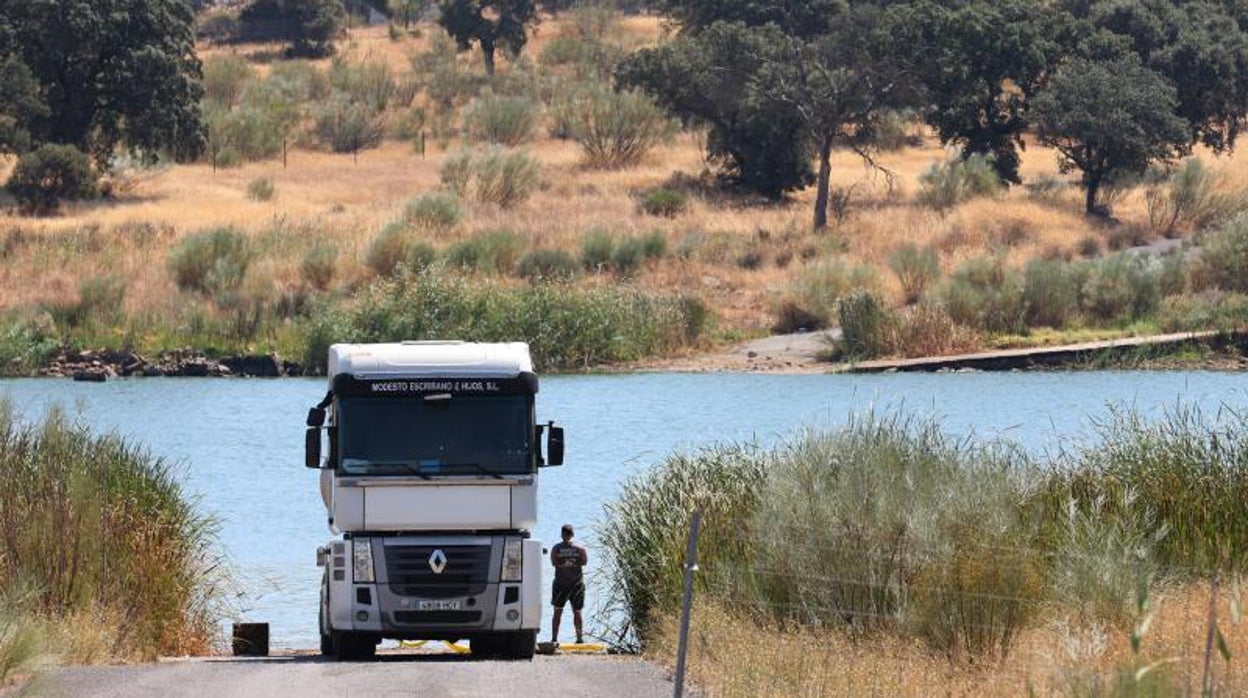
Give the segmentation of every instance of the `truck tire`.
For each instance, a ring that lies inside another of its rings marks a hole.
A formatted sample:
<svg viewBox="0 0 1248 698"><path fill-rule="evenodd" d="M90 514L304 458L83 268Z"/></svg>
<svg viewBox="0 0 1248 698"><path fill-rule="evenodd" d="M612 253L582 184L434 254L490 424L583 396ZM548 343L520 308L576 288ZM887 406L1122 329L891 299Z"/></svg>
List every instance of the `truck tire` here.
<svg viewBox="0 0 1248 698"><path fill-rule="evenodd" d="M372 636L359 633L331 631L334 653L340 661L363 661L375 658L377 642Z"/></svg>
<svg viewBox="0 0 1248 698"><path fill-rule="evenodd" d="M536 647L537 630L527 630L508 634L503 639L504 648L503 655L506 659L514 660L529 661L533 659Z"/></svg>

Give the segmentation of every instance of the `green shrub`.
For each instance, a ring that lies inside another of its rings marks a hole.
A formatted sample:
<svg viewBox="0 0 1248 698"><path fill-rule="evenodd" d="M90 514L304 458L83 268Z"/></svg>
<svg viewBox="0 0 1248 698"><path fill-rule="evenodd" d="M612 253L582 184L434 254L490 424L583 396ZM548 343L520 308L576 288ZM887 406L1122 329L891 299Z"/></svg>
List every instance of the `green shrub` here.
<svg viewBox="0 0 1248 698"><path fill-rule="evenodd" d="M462 198L468 195L473 173L473 152L466 150L460 150L449 154L444 157L440 166L440 181L445 187L457 196Z"/></svg>
<svg viewBox="0 0 1248 698"><path fill-rule="evenodd" d="M43 308L51 317L58 327L64 329L82 326L94 318L108 320L118 318L123 312L123 305L126 289L126 280L114 275L100 275L81 280L78 287L78 296L73 302L44 304Z"/></svg>
<svg viewBox="0 0 1248 698"><path fill-rule="evenodd" d="M332 282L336 272L337 259L339 254L338 249L331 245L322 244L311 247L305 254L300 265L300 275L303 281L315 289L322 291L327 290Z"/></svg>
<svg viewBox="0 0 1248 698"><path fill-rule="evenodd" d="M1024 284L1017 271L1006 266L1004 259L997 257L985 257L966 261L953 272L940 289L940 295L952 318L959 324L991 332L1016 333L1024 331L1026 307L1024 299Z"/></svg>
<svg viewBox="0 0 1248 698"><path fill-rule="evenodd" d="M323 101L329 97L333 89L328 74L309 61L287 60L276 63L271 67L267 81L278 92L287 96L289 100L298 103Z"/></svg>
<svg viewBox="0 0 1248 698"><path fill-rule="evenodd" d="M538 370L579 369L607 362L629 361L672 352L697 342L706 326L706 309L701 304L677 297L653 295L633 289L612 287L586 290L562 284L511 285L486 279L443 275L435 269L403 281L382 279L362 291L349 306L314 314L307 328L306 360L323 370L327 343L338 341L379 341L392 337L425 338L454 336L469 341L528 341Z"/></svg>
<svg viewBox="0 0 1248 698"><path fill-rule="evenodd" d="M7 313L0 324L0 374L11 376L29 375L31 371L46 365L47 361L61 346L61 340L53 319L44 312L31 317Z"/></svg>
<svg viewBox="0 0 1248 698"><path fill-rule="evenodd" d="M570 254L563 250L545 249L534 249L524 254L517 263L516 270L519 276L533 283L548 281L560 282L572 280L579 274L580 268L576 261Z"/></svg>
<svg viewBox="0 0 1248 698"><path fill-rule="evenodd" d="M191 291L214 296L235 290L241 285L254 255L250 242L246 235L232 228L222 227L189 235L179 241L171 248L168 258L168 265L178 288L184 291Z"/></svg>
<svg viewBox="0 0 1248 698"><path fill-rule="evenodd" d="M609 269L615 252L615 238L610 232L603 229L593 229L584 236L581 246L581 263L588 271L600 273Z"/></svg>
<svg viewBox="0 0 1248 698"><path fill-rule="evenodd" d="M912 243L907 243L893 252L889 259L889 265L899 280L907 304L915 303L920 299L930 284L940 276L939 258L936 250L931 247L920 248Z"/></svg>
<svg viewBox="0 0 1248 698"><path fill-rule="evenodd" d="M524 247L524 242L516 233L504 230L487 232L454 244L446 250L444 256L447 266L469 272L479 272L487 274L506 274L513 270Z"/></svg>
<svg viewBox="0 0 1248 698"><path fill-rule="evenodd" d="M55 211L63 200L74 200L94 197L98 191L98 176L92 168L88 157L74 146L48 143L20 156L10 175L7 185L8 191L29 211L38 215Z"/></svg>
<svg viewBox="0 0 1248 698"><path fill-rule="evenodd" d="M247 103L232 110L210 107L205 109L205 119L208 131L207 156L214 167L233 167L248 161L255 161L269 158L281 153L284 141L293 125L293 120L290 114L281 109L271 109L266 106Z"/></svg>
<svg viewBox="0 0 1248 698"><path fill-rule="evenodd" d="M541 182L540 167L536 160L523 151L507 150L498 146L493 146L482 151L459 151L446 156L441 165L440 174L443 185L461 198L472 194L479 202L496 204L504 208L509 208L524 202L537 190Z"/></svg>
<svg viewBox="0 0 1248 698"><path fill-rule="evenodd" d="M429 192L408 201L404 213L404 221L409 225L438 230L444 230L454 228L463 218L464 212L457 196L451 193Z"/></svg>
<svg viewBox="0 0 1248 698"><path fill-rule="evenodd" d="M1102 321L1113 322L1129 321L1143 317L1155 310L1160 300L1159 286L1160 270L1146 255L1122 254L1113 256L1092 266L1082 289L1083 311L1091 318Z"/></svg>
<svg viewBox="0 0 1248 698"><path fill-rule="evenodd" d="M114 638L110 658L151 660L159 656L201 654L211 651L221 617L224 583L220 556L215 550L215 523L197 512L191 498L185 495L169 465L116 435L95 436L84 426L72 423L59 408L51 410L41 421L27 423L6 406L0 410L0 516L9 533L0 540L0 595L8 598L24 586L28 592L23 611L50 623L92 620L108 624L102 628L73 628L74 633L94 633Z"/></svg>
<svg viewBox="0 0 1248 698"><path fill-rule="evenodd" d="M642 238L634 237L628 237L621 240L616 244L611 256L611 266L616 273L625 277L630 277L637 273L645 259L645 242Z"/></svg>
<svg viewBox="0 0 1248 698"><path fill-rule="evenodd" d="M241 56L229 54L211 56L205 59L202 64L204 99L216 102L228 108L237 105L247 83L254 78L254 70L249 62Z"/></svg>
<svg viewBox="0 0 1248 698"><path fill-rule="evenodd" d="M867 291L857 290L845 297L838 299L836 306L837 314L842 333L840 345L845 358L853 360L874 358L891 352L893 347L892 331L893 320L875 295Z"/></svg>
<svg viewBox="0 0 1248 698"><path fill-rule="evenodd" d="M920 178L921 188L917 199L922 203L942 211L949 209L964 201L979 197L996 195L1003 186L993 166L992 158L978 153L965 157L955 156L942 163L934 164Z"/></svg>
<svg viewBox="0 0 1248 698"><path fill-rule="evenodd" d="M1201 241L1200 272L1214 286L1227 291L1248 292L1248 214L1243 214L1232 220L1217 230L1205 236Z"/></svg>
<svg viewBox="0 0 1248 698"><path fill-rule="evenodd" d="M1217 222L1233 212L1234 204L1229 198L1217 193L1218 176L1195 157L1184 160L1173 172L1167 173L1152 170L1146 179L1145 194L1150 229L1154 234L1169 238L1175 237L1184 230L1199 229Z"/></svg>
<svg viewBox="0 0 1248 698"><path fill-rule="evenodd" d="M1062 329L1068 326L1078 315L1081 299L1081 290L1088 276L1088 268L1084 265L1055 260L1036 259L1029 262L1024 269L1023 299L1026 309L1026 322L1028 326Z"/></svg>
<svg viewBox="0 0 1248 698"><path fill-rule="evenodd" d="M672 121L654 102L652 98L639 91L615 91L603 86L598 86L576 93L560 104L557 118L564 126L567 135L581 146L587 164L593 167L608 168L630 167L639 163L652 148L669 138L673 131Z"/></svg>
<svg viewBox="0 0 1248 698"><path fill-rule="evenodd" d="M1167 296L1161 301L1157 315L1158 328L1165 332L1185 332L1209 330L1232 331L1248 328L1248 295L1234 292L1230 293L1214 290L1191 295Z"/></svg>
<svg viewBox="0 0 1248 698"><path fill-rule="evenodd" d="M487 94L474 101L464 113L465 129L474 141L514 147L530 140L535 129L537 118L537 107L534 102L526 97L499 96Z"/></svg>
<svg viewBox="0 0 1248 698"><path fill-rule="evenodd" d="M674 218L688 208L688 198L686 194L678 190L663 188L658 188L646 194L641 202L641 209L648 215Z"/></svg>
<svg viewBox="0 0 1248 698"><path fill-rule="evenodd" d="M412 234L405 225L399 222L393 222L384 227L371 242L365 254L365 264L378 276L390 276L395 274L400 264L406 264L409 260L414 243Z"/></svg>
<svg viewBox="0 0 1248 698"><path fill-rule="evenodd" d="M662 230L656 230L646 235L642 239L643 249L644 255L647 260L659 260L666 256L667 248L667 236Z"/></svg>
<svg viewBox="0 0 1248 698"><path fill-rule="evenodd" d="M254 201L266 202L271 200L274 196L276 191L273 182L268 178L258 178L251 181L248 186L247 191L248 198Z"/></svg>
<svg viewBox="0 0 1248 698"><path fill-rule="evenodd" d="M875 269L864 265L851 265L843 259L838 258L807 265L791 283L786 294L781 300L778 312L778 320L775 330L779 332L792 332L800 329L815 330L835 324L837 301L858 290L874 291L878 286L878 278Z"/></svg>
<svg viewBox="0 0 1248 698"><path fill-rule="evenodd" d="M314 127L315 134L323 146L336 153L350 153L354 154L363 149L374 148L380 145L384 131L381 118L373 109L362 104L349 102L339 99L334 99L320 109L316 115Z"/></svg>
<svg viewBox="0 0 1248 698"><path fill-rule="evenodd" d="M526 201L537 189L540 184L540 168L536 160L523 151L509 151L496 147L488 149L474 159L473 168L475 183L475 195L479 201L496 204L503 208L510 208Z"/></svg>
<svg viewBox="0 0 1248 698"><path fill-rule="evenodd" d="M336 57L331 63L328 73L329 81L332 87L346 96L348 102L365 105L374 114L385 111L389 106L396 93L397 87L389 66L383 62L371 61L352 63Z"/></svg>

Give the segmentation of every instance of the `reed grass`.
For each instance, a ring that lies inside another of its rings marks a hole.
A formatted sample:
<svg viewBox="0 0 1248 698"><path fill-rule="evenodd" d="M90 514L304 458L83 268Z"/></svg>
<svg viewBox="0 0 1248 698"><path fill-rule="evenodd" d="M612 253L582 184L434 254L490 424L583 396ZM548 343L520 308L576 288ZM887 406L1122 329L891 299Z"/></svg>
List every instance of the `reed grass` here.
<svg viewBox="0 0 1248 698"><path fill-rule="evenodd" d="M559 284L517 285L488 278L469 279L434 268L419 274L408 274L375 282L349 303L322 307L308 321L304 357L308 365L323 368L328 345L334 342L390 341L452 337L470 341L528 341L536 364L543 370L577 370L608 362L629 361L694 346L702 339L710 319L705 307L694 299L652 294L621 287L582 289Z"/></svg>
<svg viewBox="0 0 1248 698"><path fill-rule="evenodd" d="M704 537L699 546L699 598L735 623L851 642L879 643L943 657L954 666L990 666L1031 650L1031 638L1050 633L1056 622L1077 632L1126 636L1142 620L1141 600L1201 584L1215 575L1238 575L1248 561L1248 517L1242 493L1248 490L1248 423L1230 409L1211 416L1180 405L1154 420L1130 410L1113 410L1099 420L1096 439L1036 461L1010 443L947 436L938 423L897 413L853 415L843 427L807 431L771 451L726 444L674 456L628 482L611 506L599 536L612 558L610 597L638 644L651 649L671 640L669 619L676 613L685 538L693 509L702 508ZM830 677L808 676L794 693L804 694ZM728 648L711 645L703 651L711 656Z"/></svg>
<svg viewBox="0 0 1248 698"><path fill-rule="evenodd" d="M23 597L22 606L30 620L50 625L42 633L109 637L105 660L149 659L162 655L205 654L213 649L222 612L224 573L215 545L215 521L199 513L178 484L169 465L116 435L97 435L54 408L38 423L24 423L7 403L0 405L0 538L0 598Z"/></svg>

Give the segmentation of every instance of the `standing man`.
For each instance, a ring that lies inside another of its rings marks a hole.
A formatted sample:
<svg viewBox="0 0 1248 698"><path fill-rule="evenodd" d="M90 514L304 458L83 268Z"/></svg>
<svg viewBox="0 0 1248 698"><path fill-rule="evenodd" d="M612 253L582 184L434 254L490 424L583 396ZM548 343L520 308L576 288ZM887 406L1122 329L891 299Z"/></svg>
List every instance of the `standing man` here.
<svg viewBox="0 0 1248 698"><path fill-rule="evenodd" d="M559 630L564 605L571 600L576 634L576 641L579 645L583 641L582 618L582 610L584 603L585 588L583 578L583 569L588 560L586 548L573 542L574 528L569 524L564 524L561 530L562 542L553 545L550 552L551 562L555 569L555 576L552 588L552 604L554 608L552 620L552 644L557 644Z"/></svg>

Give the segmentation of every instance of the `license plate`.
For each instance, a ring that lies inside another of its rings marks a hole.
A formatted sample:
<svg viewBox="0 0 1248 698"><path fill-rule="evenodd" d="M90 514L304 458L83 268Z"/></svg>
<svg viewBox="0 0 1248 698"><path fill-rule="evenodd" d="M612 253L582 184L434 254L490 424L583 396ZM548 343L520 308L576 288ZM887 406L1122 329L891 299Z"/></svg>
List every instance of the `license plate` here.
<svg viewBox="0 0 1248 698"><path fill-rule="evenodd" d="M460 610L462 606L462 601L458 600L418 600L416 606L417 610L431 611L438 610Z"/></svg>

